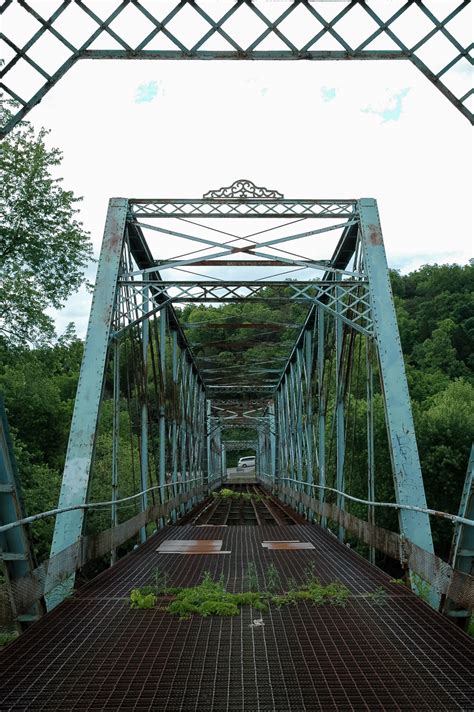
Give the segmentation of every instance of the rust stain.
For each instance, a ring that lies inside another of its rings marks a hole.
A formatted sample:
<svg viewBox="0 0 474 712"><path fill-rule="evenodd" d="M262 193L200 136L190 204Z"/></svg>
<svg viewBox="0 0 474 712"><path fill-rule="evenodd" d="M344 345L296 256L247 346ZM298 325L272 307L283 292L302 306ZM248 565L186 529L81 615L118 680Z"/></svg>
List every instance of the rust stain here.
<svg viewBox="0 0 474 712"><path fill-rule="evenodd" d="M373 245L379 245L383 244L382 234L378 226L370 224L372 225L368 225L370 243Z"/></svg>
<svg viewBox="0 0 474 712"><path fill-rule="evenodd" d="M173 540L165 540L156 551L159 553L186 554L218 554L231 553L222 551L222 540Z"/></svg>
<svg viewBox="0 0 474 712"><path fill-rule="evenodd" d="M289 551L294 550L302 550L313 549L315 548L312 543L308 542L292 541L267 541L262 543L262 547L271 550L285 550Z"/></svg>

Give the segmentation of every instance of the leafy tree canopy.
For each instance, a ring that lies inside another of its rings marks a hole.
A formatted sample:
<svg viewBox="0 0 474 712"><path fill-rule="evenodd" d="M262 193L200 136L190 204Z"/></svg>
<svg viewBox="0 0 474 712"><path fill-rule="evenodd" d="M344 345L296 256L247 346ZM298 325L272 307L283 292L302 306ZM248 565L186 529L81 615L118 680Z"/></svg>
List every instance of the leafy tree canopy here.
<svg viewBox="0 0 474 712"><path fill-rule="evenodd" d="M77 290L84 280L84 271L92 255L92 248L88 234L76 218L78 198L70 191L63 189L60 178L53 177L53 170L61 164L62 154L57 148L48 149L45 144L46 130L42 129L37 135L29 124L24 123L7 137L3 144L0 162L0 338L12 345L31 344L47 341L54 336L53 319L45 313L48 307L61 308L68 297Z"/></svg>

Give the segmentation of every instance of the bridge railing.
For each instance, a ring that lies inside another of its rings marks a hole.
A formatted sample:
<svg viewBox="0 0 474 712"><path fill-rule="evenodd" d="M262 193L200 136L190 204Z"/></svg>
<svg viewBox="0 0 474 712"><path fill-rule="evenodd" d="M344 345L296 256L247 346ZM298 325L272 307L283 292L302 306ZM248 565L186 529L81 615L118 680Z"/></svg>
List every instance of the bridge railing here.
<svg viewBox="0 0 474 712"><path fill-rule="evenodd" d="M43 562L27 575L11 580L8 585L0 585L0 625L12 624L18 616L24 616L31 608L51 592L60 590L64 585L66 598L70 592L69 581L71 575L82 569L89 563L105 557L137 536L140 531L150 523L174 521L188 509L188 505L197 503L220 484L220 477L209 478L206 483L203 477L195 480L195 486L189 486L181 493L173 496L173 482L166 485L165 501L161 504L156 503L121 523L100 532L82 536L74 543ZM11 526L25 526L39 519L54 516L57 510L26 517L22 522L14 522ZM84 508L92 508L99 505L91 503ZM110 506L117 502L99 503Z"/></svg>
<svg viewBox="0 0 474 712"><path fill-rule="evenodd" d="M362 543L400 562L403 569L420 578L420 585L426 582L441 596L442 608L448 599L457 606L468 611L474 610L474 576L459 570L435 554L420 547L402 535L372 524L342 509L335 504L322 501L318 498L316 486L286 477L281 478L275 491L275 479L268 474L260 473L259 478L263 486L273 491L284 501L307 517L309 521L329 521L338 526L342 526L348 533L354 536ZM427 510L428 513L449 518L456 524L460 521L472 525L472 521L455 515ZM399 507L399 505L388 503L377 503L381 506Z"/></svg>

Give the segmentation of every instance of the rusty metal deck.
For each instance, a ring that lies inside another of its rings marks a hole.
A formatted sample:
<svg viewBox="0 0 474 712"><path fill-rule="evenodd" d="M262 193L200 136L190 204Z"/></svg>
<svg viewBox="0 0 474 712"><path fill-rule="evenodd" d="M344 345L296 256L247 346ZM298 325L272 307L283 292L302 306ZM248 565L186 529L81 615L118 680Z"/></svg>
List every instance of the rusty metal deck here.
<svg viewBox="0 0 474 712"><path fill-rule="evenodd" d="M77 595L44 617L1 653L0 710L120 711L289 711L303 712L392 711L474 710L473 642L455 626L388 577L316 525L287 526L168 527L81 589ZM161 610L130 610L128 599L130 589L149 582L156 567L169 573L169 585L194 585L207 570L217 577L223 572L229 590L242 591L247 563L254 562L263 589L266 567L272 562L282 576L302 581L304 568L313 560L322 583L338 580L349 586L353 594L346 607L316 606L304 602L281 609L272 606L264 615L245 607L237 618L195 617L182 621ZM220 540L229 555L157 553L156 549L165 539ZM315 549L272 550L261 543L276 540L310 542ZM363 596L382 585L388 593L385 605L379 607ZM252 621L261 617L264 625L252 626Z"/></svg>

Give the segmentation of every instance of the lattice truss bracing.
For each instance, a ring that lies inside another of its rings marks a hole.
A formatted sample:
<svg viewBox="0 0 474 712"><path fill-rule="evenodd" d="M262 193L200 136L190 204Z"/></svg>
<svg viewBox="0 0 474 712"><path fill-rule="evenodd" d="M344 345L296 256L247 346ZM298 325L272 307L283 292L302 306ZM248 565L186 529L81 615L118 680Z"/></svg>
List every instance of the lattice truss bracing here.
<svg viewBox="0 0 474 712"><path fill-rule="evenodd" d="M472 50L472 11L469 0L444 0L440 2L401 1L335 2L280 1L276 2L241 0L234 2L154 2L150 0L99 1L95 0L63 0L47 3L49 15L42 0L4 0L2 9L4 13L1 55L5 61L2 87L6 97L14 100L19 107L3 128L4 135L36 105L79 59L210 59L409 60L472 122L474 97L471 84Z"/></svg>
<svg viewBox="0 0 474 712"><path fill-rule="evenodd" d="M226 451L237 438L243 450L252 442L256 452L257 476L275 489L292 487L303 493L310 489L324 503L327 485L338 490L337 505L344 510L344 492L350 485L353 458L363 456L366 470L364 495L374 499L374 393L384 403L388 448L392 462L397 502L426 508L408 392L377 206L373 199L288 200L279 193L240 179L230 187L207 193L200 199L129 200L116 198L110 201L61 491L61 508L85 503L93 480L93 456L102 407L114 421L110 467L113 499L124 493L123 474L136 469L135 491L151 490L161 504L200 487L206 492L226 476ZM57 516L52 553L53 557L80 538L85 516L82 509ZM420 512L401 510L400 531L425 550L433 551L428 516ZM143 495L139 506L145 511L152 495ZM113 506L112 523L116 526L120 512ZM188 505L182 503L174 518Z"/></svg>

